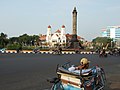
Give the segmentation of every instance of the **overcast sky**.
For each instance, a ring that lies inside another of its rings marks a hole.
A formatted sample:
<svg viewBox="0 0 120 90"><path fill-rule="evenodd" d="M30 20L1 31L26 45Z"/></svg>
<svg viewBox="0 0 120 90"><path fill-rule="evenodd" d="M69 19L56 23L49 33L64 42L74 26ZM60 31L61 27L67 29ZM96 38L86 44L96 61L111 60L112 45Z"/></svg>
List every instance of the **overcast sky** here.
<svg viewBox="0 0 120 90"><path fill-rule="evenodd" d="M57 30L61 28L62 25L65 25L66 29L65 33L72 33L72 11L74 7L76 7L78 14L78 18L77 25L78 23L77 30L77 34L82 37L89 41L99 36L101 36L101 29L105 28L108 26L120 25L120 0L0 0L0 32L2 32L8 35L8 37L19 36L26 33L27 34L31 35L35 34L37 35L42 34L46 34L48 25L51 25L53 34L56 30Z"/></svg>

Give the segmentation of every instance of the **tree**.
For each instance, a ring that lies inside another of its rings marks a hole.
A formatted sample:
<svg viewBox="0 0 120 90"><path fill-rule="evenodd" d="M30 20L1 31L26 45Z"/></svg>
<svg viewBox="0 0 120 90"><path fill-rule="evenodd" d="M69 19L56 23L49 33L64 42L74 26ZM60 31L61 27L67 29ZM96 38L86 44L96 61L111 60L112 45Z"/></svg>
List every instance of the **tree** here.
<svg viewBox="0 0 120 90"><path fill-rule="evenodd" d="M95 47L97 48L110 47L111 46L111 42L114 41L110 38L106 37L98 37L92 40L92 41Z"/></svg>
<svg viewBox="0 0 120 90"><path fill-rule="evenodd" d="M19 41L22 45L22 46L35 45L35 43L38 44L39 42L39 36L37 35L30 36L26 34L22 34L24 35L19 36Z"/></svg>
<svg viewBox="0 0 120 90"><path fill-rule="evenodd" d="M0 34L0 48L5 48L8 43L7 34L1 33Z"/></svg>
<svg viewBox="0 0 120 90"><path fill-rule="evenodd" d="M39 35L38 37L38 35L34 35L30 36L26 34L24 34L18 37L12 37L8 39L7 38L7 34L1 33L0 34L0 48L3 48L8 47L9 49L12 48L10 49L16 48L14 49L18 48L22 48L24 46L35 46L36 44L36 46L40 45Z"/></svg>
<svg viewBox="0 0 120 90"><path fill-rule="evenodd" d="M9 38L9 44L19 43L19 38L17 37L11 37L13 38Z"/></svg>
<svg viewBox="0 0 120 90"><path fill-rule="evenodd" d="M20 36L19 37L19 42L23 45L21 46L25 46L29 45L29 40L30 42L29 37L29 35L25 34L24 34Z"/></svg>

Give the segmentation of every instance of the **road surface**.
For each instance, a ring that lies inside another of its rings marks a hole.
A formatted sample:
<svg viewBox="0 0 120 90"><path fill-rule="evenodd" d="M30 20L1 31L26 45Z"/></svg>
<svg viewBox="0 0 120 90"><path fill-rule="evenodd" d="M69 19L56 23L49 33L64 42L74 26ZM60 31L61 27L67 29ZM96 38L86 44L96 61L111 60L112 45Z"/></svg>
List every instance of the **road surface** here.
<svg viewBox="0 0 120 90"><path fill-rule="evenodd" d="M110 56L106 58L101 58L94 54L69 54L61 55L43 54L21 54L14 53L10 54L7 54L3 53L5 54L0 54L0 90L46 90L50 88L51 84L48 83L46 79L52 77L56 76L56 74L55 72L57 64L62 64L69 61L74 64L77 65L79 64L79 60L83 57L86 57L91 61L90 66L91 67L94 65L98 65L104 68L106 73L107 80L106 89L104 90L120 90L120 70L120 56Z"/></svg>

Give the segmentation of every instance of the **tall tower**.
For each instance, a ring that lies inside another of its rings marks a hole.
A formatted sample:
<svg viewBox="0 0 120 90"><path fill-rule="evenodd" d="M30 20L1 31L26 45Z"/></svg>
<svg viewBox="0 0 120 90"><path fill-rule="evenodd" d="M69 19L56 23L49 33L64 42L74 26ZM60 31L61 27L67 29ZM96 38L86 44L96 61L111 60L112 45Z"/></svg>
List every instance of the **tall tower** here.
<svg viewBox="0 0 120 90"><path fill-rule="evenodd" d="M82 48L82 47L80 43L77 38L77 11L75 6L72 13L73 17L72 22L72 29L73 27L72 32L72 39L71 39L69 48Z"/></svg>
<svg viewBox="0 0 120 90"><path fill-rule="evenodd" d="M75 35L77 35L77 11L75 6L74 9L72 13L73 15L73 30L72 34Z"/></svg>
<svg viewBox="0 0 120 90"><path fill-rule="evenodd" d="M73 17L72 18L72 37L71 42L78 42L77 37L77 11L75 6L72 13Z"/></svg>

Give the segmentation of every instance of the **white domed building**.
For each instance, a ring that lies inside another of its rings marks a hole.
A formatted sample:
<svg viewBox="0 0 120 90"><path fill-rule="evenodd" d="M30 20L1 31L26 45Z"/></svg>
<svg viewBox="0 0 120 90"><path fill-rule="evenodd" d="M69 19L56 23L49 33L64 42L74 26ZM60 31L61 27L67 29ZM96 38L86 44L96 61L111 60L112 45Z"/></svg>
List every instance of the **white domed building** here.
<svg viewBox="0 0 120 90"><path fill-rule="evenodd" d="M55 31L56 32L52 34L51 31L52 33L51 29L52 30L51 26L49 25L47 29L46 41L48 44L48 46L63 45L64 44L65 46L66 43L66 39L65 28L64 24L61 28L61 30L57 29L59 30Z"/></svg>
<svg viewBox="0 0 120 90"><path fill-rule="evenodd" d="M72 34L67 33L66 35L65 31L66 29L64 25L63 24L60 30L59 29L57 30L53 33L52 32L52 27L49 25L47 28L47 34L45 35L40 35L40 41L42 46L44 47L48 46L46 47L51 47L58 46L59 45L63 47L66 46L67 42L68 44L71 39L72 37ZM80 37L80 36L77 36L77 39L82 41L85 39Z"/></svg>

